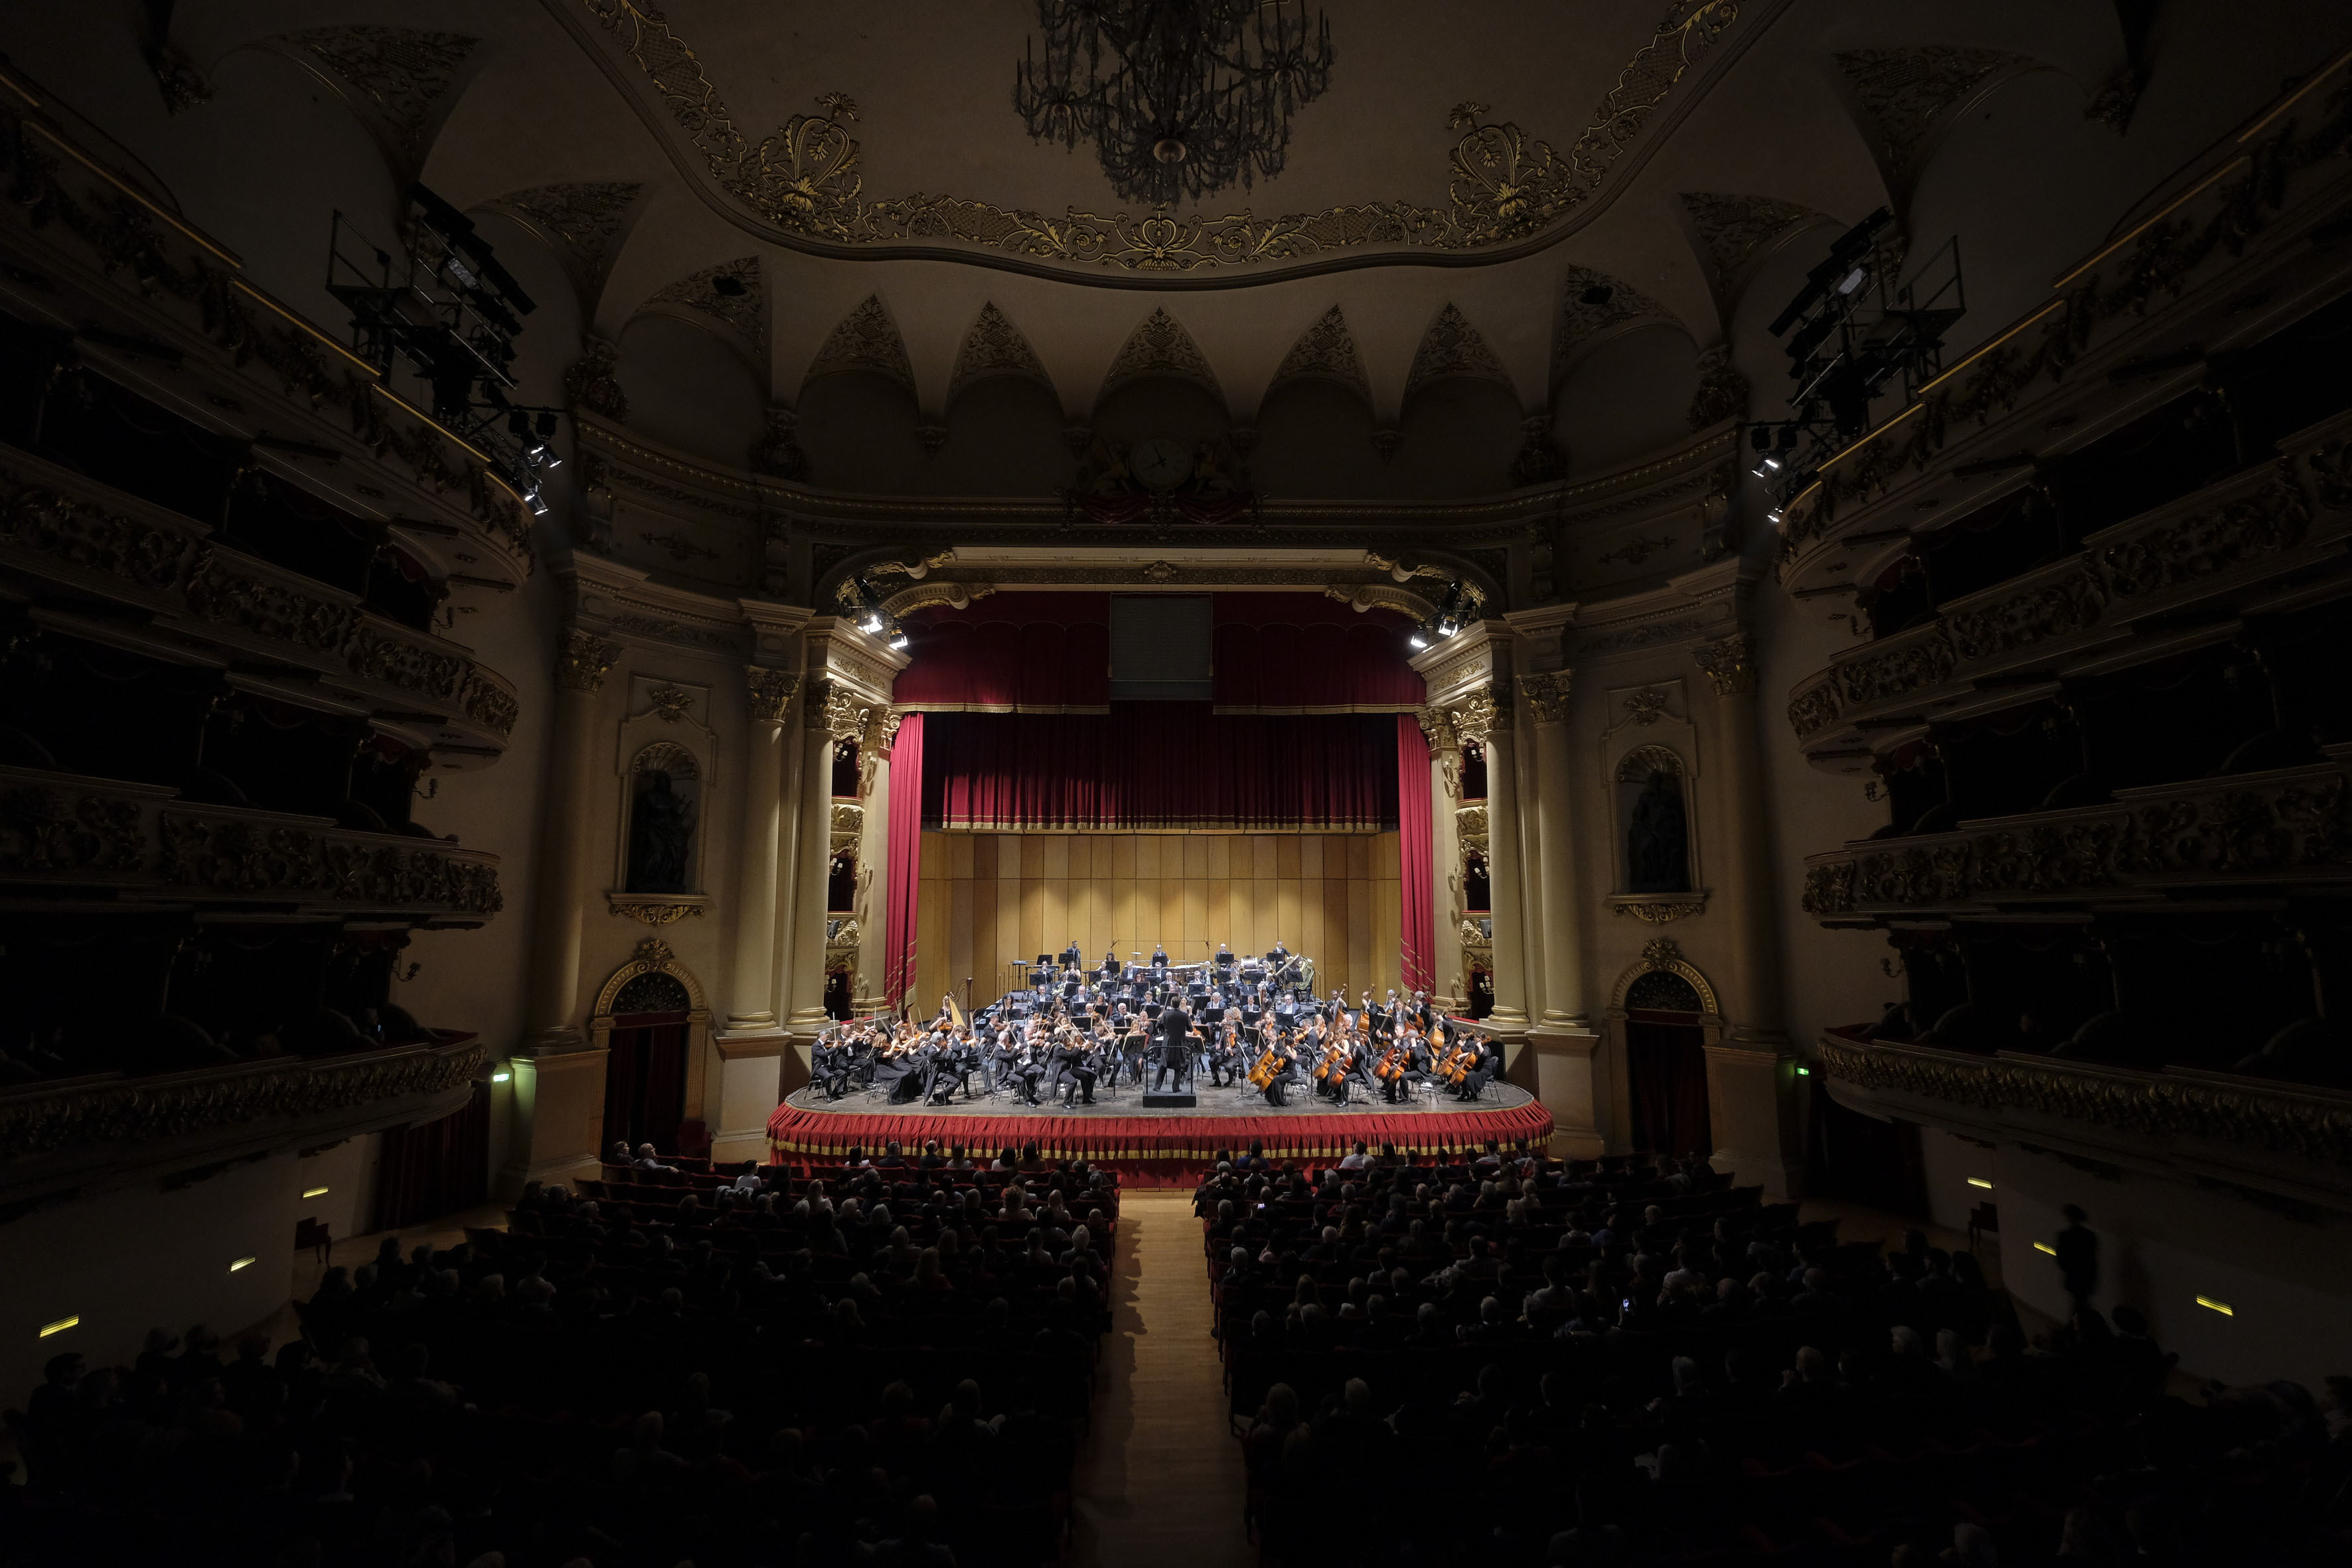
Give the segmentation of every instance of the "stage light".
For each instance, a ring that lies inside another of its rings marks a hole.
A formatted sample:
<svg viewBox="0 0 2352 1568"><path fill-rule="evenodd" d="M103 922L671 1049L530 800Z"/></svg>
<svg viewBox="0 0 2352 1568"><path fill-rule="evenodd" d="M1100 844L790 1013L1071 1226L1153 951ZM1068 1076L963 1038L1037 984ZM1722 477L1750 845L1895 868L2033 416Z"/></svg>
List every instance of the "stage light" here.
<svg viewBox="0 0 2352 1568"><path fill-rule="evenodd" d="M1990 1180L1975 1177L1966 1178L1969 1186L1990 1191L1993 1189L1994 1184Z"/></svg>
<svg viewBox="0 0 2352 1568"><path fill-rule="evenodd" d="M869 611L860 623L861 629L869 634L879 634L883 628L883 622L879 615Z"/></svg>
<svg viewBox="0 0 2352 1568"><path fill-rule="evenodd" d="M557 426L557 414L552 408L543 408L538 413L536 420L536 433L543 440L553 436Z"/></svg>
<svg viewBox="0 0 2352 1568"><path fill-rule="evenodd" d="M887 647L894 651L903 651L909 646L909 640L903 629L893 633L887 644Z"/></svg>
<svg viewBox="0 0 2352 1568"><path fill-rule="evenodd" d="M1416 629L1409 634L1409 646L1416 650L1425 649L1431 645L1420 630Z"/></svg>
<svg viewBox="0 0 2352 1568"><path fill-rule="evenodd" d="M494 1083L501 1083L510 1081L513 1074L509 1070L501 1070L493 1073L490 1079Z"/></svg>
<svg viewBox="0 0 2352 1568"><path fill-rule="evenodd" d="M535 516L544 517L549 514L551 509L542 498L540 488L535 485L524 492L524 500Z"/></svg>
<svg viewBox="0 0 2352 1568"><path fill-rule="evenodd" d="M530 434L530 425L528 417L520 409L510 411L507 424L509 433L518 438L527 438Z"/></svg>
<svg viewBox="0 0 2352 1568"><path fill-rule="evenodd" d="M2037 1241L2032 1244L2035 1251L2055 1258L2056 1254L2054 1246L2046 1242Z"/></svg>
<svg viewBox="0 0 2352 1568"><path fill-rule="evenodd" d="M1783 515L1781 510L1776 508L1769 510L1766 513L1768 521L1776 524L1780 522Z"/></svg>
<svg viewBox="0 0 2352 1568"><path fill-rule="evenodd" d="M53 1321L40 1327L37 1337L45 1338L49 1337L75 1327L80 1322L80 1319L77 1313Z"/></svg>
<svg viewBox="0 0 2352 1568"><path fill-rule="evenodd" d="M2234 1317L2234 1310L2231 1305L2212 1298L2201 1294L2194 1297L2195 1303L2200 1306L2217 1312L2226 1317Z"/></svg>
<svg viewBox="0 0 2352 1568"><path fill-rule="evenodd" d="M302 1198L307 1199L314 1198L327 1194L331 1189L327 1186L322 1185L307 1189L301 1194Z"/></svg>
<svg viewBox="0 0 2352 1568"><path fill-rule="evenodd" d="M232 1261L228 1267L228 1271L234 1273L249 1267L258 1259L256 1256L247 1256Z"/></svg>
<svg viewBox="0 0 2352 1568"><path fill-rule="evenodd" d="M1751 426L1750 436L1751 447L1759 453L1767 449L1771 438L1771 434L1769 426L1762 425Z"/></svg>

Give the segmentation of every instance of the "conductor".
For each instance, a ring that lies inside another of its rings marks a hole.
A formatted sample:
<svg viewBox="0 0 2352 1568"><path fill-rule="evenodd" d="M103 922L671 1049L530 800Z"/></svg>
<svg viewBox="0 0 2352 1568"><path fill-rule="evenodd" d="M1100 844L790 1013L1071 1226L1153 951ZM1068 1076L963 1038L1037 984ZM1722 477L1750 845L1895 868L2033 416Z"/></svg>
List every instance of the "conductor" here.
<svg viewBox="0 0 2352 1568"><path fill-rule="evenodd" d="M1180 1002L1163 1007L1157 1021L1162 1038L1153 1086L1155 1093L1172 1076L1179 1091L1188 1086L1191 1076L1191 1034L1192 1020Z"/></svg>

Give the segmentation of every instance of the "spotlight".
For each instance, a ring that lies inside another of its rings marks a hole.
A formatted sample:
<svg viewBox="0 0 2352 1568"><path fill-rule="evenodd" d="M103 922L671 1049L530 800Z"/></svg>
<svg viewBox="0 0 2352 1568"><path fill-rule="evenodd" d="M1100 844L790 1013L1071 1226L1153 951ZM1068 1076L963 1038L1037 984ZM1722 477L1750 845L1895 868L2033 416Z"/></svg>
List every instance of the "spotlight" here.
<svg viewBox="0 0 2352 1568"><path fill-rule="evenodd" d="M527 438L530 434L530 424L528 416L523 411L517 409L510 412L508 417L507 426L509 433L518 438Z"/></svg>
<svg viewBox="0 0 2352 1568"><path fill-rule="evenodd" d="M1442 637L1450 638L1457 635L1460 629L1459 623L1453 618L1449 617L1440 622L1437 629Z"/></svg>
<svg viewBox="0 0 2352 1568"><path fill-rule="evenodd" d="M1426 649L1430 645L1427 639L1419 629L1414 629L1409 636L1409 646L1415 650Z"/></svg>
<svg viewBox="0 0 2352 1568"><path fill-rule="evenodd" d="M536 421L536 433L542 440L552 436L557 428L557 414L552 408L544 408L539 412Z"/></svg>
<svg viewBox="0 0 2352 1568"><path fill-rule="evenodd" d="M1751 426L1750 434L1750 444L1752 448L1759 453L1766 450L1771 440L1771 435L1769 427L1761 424Z"/></svg>
<svg viewBox="0 0 2352 1568"><path fill-rule="evenodd" d="M868 611L860 623L861 629L869 634L879 634L883 628L883 621L878 614Z"/></svg>
<svg viewBox="0 0 2352 1568"><path fill-rule="evenodd" d="M542 498L540 488L534 485L524 492L523 499L535 516L543 517L549 514L550 507Z"/></svg>
<svg viewBox="0 0 2352 1568"><path fill-rule="evenodd" d="M1769 510L1766 515L1769 522L1777 524L1782 520L1782 512L1780 509L1775 508Z"/></svg>
<svg viewBox="0 0 2352 1568"><path fill-rule="evenodd" d="M887 644L887 647L894 651L903 651L908 647L909 639L902 628L892 633Z"/></svg>

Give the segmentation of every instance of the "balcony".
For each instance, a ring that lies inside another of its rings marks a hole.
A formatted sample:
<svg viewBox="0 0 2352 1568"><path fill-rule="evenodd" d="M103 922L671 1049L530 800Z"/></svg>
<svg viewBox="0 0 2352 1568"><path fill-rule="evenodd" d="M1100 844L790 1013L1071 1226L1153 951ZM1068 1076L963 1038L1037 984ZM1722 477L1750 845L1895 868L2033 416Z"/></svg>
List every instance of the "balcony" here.
<svg viewBox="0 0 2352 1568"><path fill-rule="evenodd" d="M1940 1127L1980 1140L2016 1142L2124 1169L2154 1170L2342 1207L2352 1195L2352 1092L2182 1068L2148 1070L2010 1052L1983 1055L1924 1046L1868 1041L1859 1029L1837 1029L1822 1036L1813 1059L1838 1103L1867 1114Z"/></svg>
<svg viewBox="0 0 2352 1568"><path fill-rule="evenodd" d="M325 1143L378 1129L435 1119L462 1106L488 1062L488 1050L472 1033L436 1031L424 1041L330 1056L268 1058L181 1072L140 1076L100 1074L0 1089L0 1201L15 1202L98 1180L112 1186L292 1146Z"/></svg>
<svg viewBox="0 0 2352 1568"><path fill-rule="evenodd" d="M98 595L151 616L155 628L225 650L234 658L306 669L419 733L419 741L460 765L478 764L501 754L520 711L512 685L457 644L363 610L357 596L211 542L208 527L17 449L0 447L0 570L56 583L79 595Z"/></svg>
<svg viewBox="0 0 2352 1568"><path fill-rule="evenodd" d="M504 907L496 856L429 838L343 830L329 819L181 802L171 789L39 770L0 767L0 890L78 893L121 903L263 909L323 918L388 917L436 927L478 927Z"/></svg>
<svg viewBox="0 0 2352 1568"><path fill-rule="evenodd" d="M2318 764L2118 791L2114 804L1965 822L1954 832L1858 843L1808 858L1801 908L1830 923L1872 924L1874 917L1960 913L2094 902L2105 909L2158 902L2168 893L2193 889L2209 897L2237 889L2343 890L2352 877L2352 742L2324 748L2327 760Z"/></svg>
<svg viewBox="0 0 2352 1568"><path fill-rule="evenodd" d="M1935 621L1856 648L1792 689L1786 712L1800 742L1818 757L1867 754L1870 733L1916 725L1982 695L1982 689L2063 677L2072 665L2111 657L2144 620L2190 613L2224 618L2281 585L2346 567L2344 543L2352 534L2352 413L2305 430L2284 445L2282 457L2089 537L2081 552L1949 604Z"/></svg>

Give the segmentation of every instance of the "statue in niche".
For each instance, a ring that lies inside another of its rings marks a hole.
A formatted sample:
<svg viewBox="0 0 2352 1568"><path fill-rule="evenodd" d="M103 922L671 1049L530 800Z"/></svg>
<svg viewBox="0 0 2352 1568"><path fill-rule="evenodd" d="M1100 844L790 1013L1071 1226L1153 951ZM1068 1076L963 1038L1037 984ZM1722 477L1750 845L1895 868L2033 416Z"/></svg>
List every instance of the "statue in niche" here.
<svg viewBox="0 0 2352 1568"><path fill-rule="evenodd" d="M687 893L690 843L694 824L694 803L675 791L669 772L656 768L645 773L632 806L627 891L635 893L677 894Z"/></svg>
<svg viewBox="0 0 2352 1568"><path fill-rule="evenodd" d="M1633 804L1627 833L1626 854L1630 893L1663 893L1689 891L1687 817L1678 779L1661 768L1652 770L1645 785Z"/></svg>

